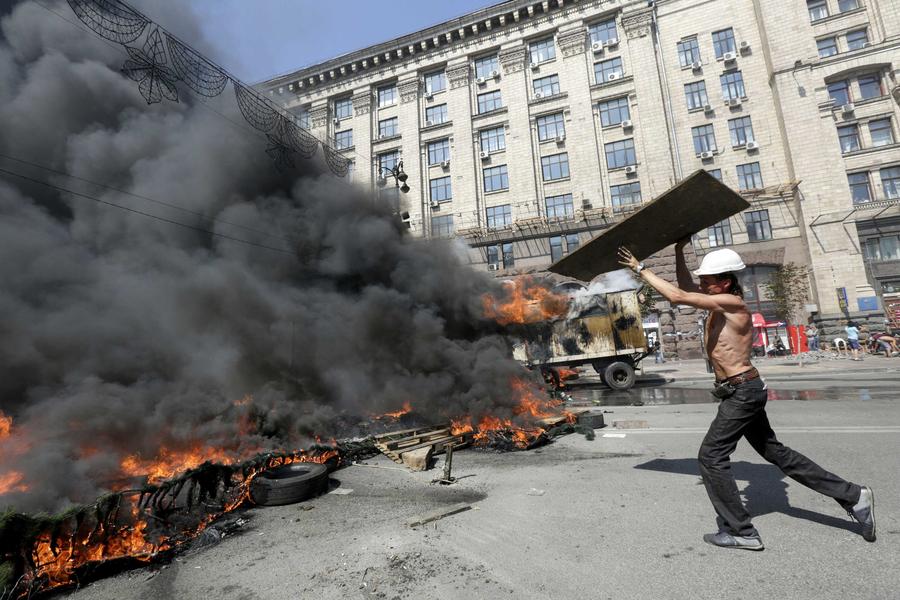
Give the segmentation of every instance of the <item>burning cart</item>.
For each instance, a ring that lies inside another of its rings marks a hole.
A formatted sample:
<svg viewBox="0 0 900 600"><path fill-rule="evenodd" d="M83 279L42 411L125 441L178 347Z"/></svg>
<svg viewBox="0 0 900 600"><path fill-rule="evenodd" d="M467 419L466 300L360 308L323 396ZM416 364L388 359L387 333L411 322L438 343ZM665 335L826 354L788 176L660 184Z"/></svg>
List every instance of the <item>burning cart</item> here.
<svg viewBox="0 0 900 600"><path fill-rule="evenodd" d="M631 388L635 381L635 366L648 354L647 341L643 331L639 301L635 289L603 293L591 293L575 283L576 288L560 289L569 295L569 310L565 316L530 323L521 331L520 338L514 343L513 354L516 359L533 368L539 368L557 382L559 367L575 368L589 363L611 389L622 390Z"/></svg>

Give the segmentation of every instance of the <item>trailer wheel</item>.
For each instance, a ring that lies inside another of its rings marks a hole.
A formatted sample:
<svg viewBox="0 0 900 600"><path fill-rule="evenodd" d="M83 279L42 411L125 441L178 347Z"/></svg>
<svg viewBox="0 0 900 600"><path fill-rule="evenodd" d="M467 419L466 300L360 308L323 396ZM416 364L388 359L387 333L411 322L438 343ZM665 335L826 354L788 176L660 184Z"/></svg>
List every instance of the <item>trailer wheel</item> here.
<svg viewBox="0 0 900 600"><path fill-rule="evenodd" d="M631 388L635 382L635 376L633 367L629 364L621 361L610 363L606 368L603 377L605 383L614 390L626 390Z"/></svg>

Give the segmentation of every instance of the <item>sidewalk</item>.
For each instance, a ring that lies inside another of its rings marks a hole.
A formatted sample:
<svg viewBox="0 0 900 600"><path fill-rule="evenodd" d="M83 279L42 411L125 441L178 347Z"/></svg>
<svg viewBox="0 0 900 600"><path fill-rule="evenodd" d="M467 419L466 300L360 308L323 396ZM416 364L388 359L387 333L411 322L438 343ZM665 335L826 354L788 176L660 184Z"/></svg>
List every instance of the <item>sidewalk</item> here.
<svg viewBox="0 0 900 600"><path fill-rule="evenodd" d="M881 356L867 355L862 361L853 361L848 358L824 358L817 360L804 359L803 367L799 366L799 359L795 356L771 358L754 358L753 363L765 377L772 379L809 375L866 374L900 374L900 358L885 358ZM669 383L711 382L714 376L706 370L706 362L702 359L680 360L676 359L668 360L664 363L654 363L652 356L642 361L638 373L638 380L664 378Z"/></svg>

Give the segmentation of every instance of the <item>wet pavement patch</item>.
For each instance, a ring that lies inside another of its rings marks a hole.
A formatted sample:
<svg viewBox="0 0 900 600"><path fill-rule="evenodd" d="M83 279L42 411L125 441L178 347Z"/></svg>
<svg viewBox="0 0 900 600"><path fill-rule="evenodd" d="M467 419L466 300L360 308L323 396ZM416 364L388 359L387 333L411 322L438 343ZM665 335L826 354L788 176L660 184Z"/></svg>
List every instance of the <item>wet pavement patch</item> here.
<svg viewBox="0 0 900 600"><path fill-rule="evenodd" d="M599 384L596 388L587 386L568 390L575 403L593 406L641 406L695 404L713 403L717 402L708 389L667 387L635 388L623 391L613 391ZM798 390L770 388L768 392L768 401L789 400L812 401L822 400L827 401L852 400L867 401L879 399L894 399L897 393L890 389L873 389L842 387L829 387L816 390Z"/></svg>

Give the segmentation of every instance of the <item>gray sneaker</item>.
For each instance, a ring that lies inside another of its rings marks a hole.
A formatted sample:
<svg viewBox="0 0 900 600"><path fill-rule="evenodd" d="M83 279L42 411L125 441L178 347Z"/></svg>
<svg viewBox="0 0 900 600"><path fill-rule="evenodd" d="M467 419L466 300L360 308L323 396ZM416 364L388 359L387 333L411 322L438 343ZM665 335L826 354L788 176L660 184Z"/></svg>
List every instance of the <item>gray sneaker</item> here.
<svg viewBox="0 0 900 600"><path fill-rule="evenodd" d="M848 510L848 514L855 520L862 525L861 535L868 542L876 542L876 527L874 513L874 492L868 487L862 487L859 500L852 508Z"/></svg>
<svg viewBox="0 0 900 600"><path fill-rule="evenodd" d="M707 543L724 548L743 549L757 551L764 550L764 546L759 536L734 536L724 531L721 531L715 534L705 534L702 539Z"/></svg>

